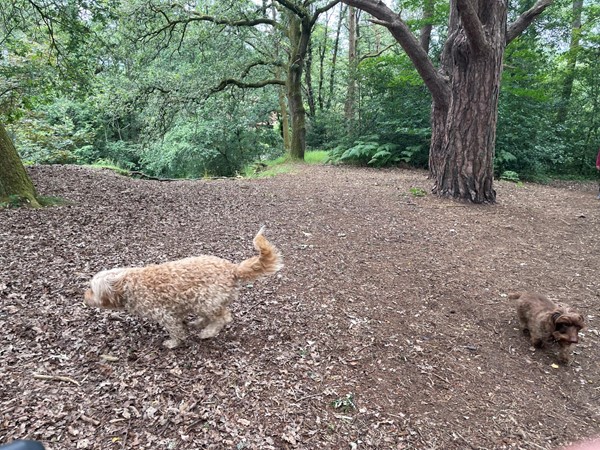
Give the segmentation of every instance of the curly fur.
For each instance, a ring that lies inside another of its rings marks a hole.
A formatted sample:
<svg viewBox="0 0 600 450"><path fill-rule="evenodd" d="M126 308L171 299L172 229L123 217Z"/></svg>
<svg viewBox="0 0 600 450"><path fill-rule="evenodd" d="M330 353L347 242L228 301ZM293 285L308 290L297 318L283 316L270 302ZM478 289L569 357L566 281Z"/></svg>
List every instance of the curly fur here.
<svg viewBox="0 0 600 450"><path fill-rule="evenodd" d="M543 347L545 343L552 341L558 342L560 349L559 358L561 362L570 363L572 359L570 350L572 345L577 344L579 331L584 328L584 319L582 315L565 305L556 305L546 297L535 293L520 292L508 294L511 300L517 300L517 311L522 330L530 335L531 344L537 348Z"/></svg>
<svg viewBox="0 0 600 450"><path fill-rule="evenodd" d="M281 256L277 248L267 241L263 234L264 226L253 239L254 247L260 254L238 264L213 256L200 256L143 267L119 268L99 272L91 279L90 288L85 293L84 297L86 305L112 309L123 309L135 314L152 319L164 326L171 338L162 344L168 348L176 348L187 337L188 325L203 328L199 337L205 339L213 337L228 323L232 321L229 305L237 298L241 282L254 280L278 272L283 266ZM188 324L186 320L190 314L198 319Z"/></svg>

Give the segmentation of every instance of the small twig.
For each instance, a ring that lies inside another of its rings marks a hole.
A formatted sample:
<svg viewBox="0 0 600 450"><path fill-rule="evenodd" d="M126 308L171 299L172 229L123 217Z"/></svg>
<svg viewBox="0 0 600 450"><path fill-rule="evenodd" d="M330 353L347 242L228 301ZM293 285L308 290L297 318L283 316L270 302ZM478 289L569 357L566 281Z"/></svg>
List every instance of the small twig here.
<svg viewBox="0 0 600 450"><path fill-rule="evenodd" d="M127 425L125 436L122 442L121 448L126 448L126 444L128 439L129 431L131 424L131 419L129 419L128 426Z"/></svg>
<svg viewBox="0 0 600 450"><path fill-rule="evenodd" d="M72 383L80 387L80 383L71 377L54 375L46 375L35 373L33 373L33 378L36 379L46 380L57 381L63 381Z"/></svg>
<svg viewBox="0 0 600 450"><path fill-rule="evenodd" d="M430 374L435 377L442 381L443 381L448 384L450 384L450 382L446 379L432 372Z"/></svg>
<svg viewBox="0 0 600 450"><path fill-rule="evenodd" d="M99 426L101 422L96 419L93 418L82 414L80 417L81 420L87 423L94 424L92 425Z"/></svg>

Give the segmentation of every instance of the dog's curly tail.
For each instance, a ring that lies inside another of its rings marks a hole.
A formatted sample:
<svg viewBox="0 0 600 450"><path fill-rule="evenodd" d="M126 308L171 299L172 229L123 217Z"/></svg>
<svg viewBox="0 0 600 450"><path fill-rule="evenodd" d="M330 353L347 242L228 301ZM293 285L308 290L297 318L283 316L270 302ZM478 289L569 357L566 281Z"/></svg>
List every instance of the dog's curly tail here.
<svg viewBox="0 0 600 450"><path fill-rule="evenodd" d="M520 298L522 294L521 292L513 292L508 294L508 298L511 300L516 300Z"/></svg>
<svg viewBox="0 0 600 450"><path fill-rule="evenodd" d="M246 281L251 281L261 277L273 274L280 270L283 266L282 259L279 250L266 239L263 234L265 227L263 226L259 231L253 240L254 246L259 252L259 256L255 256L242 262L237 266L236 275L238 279Z"/></svg>

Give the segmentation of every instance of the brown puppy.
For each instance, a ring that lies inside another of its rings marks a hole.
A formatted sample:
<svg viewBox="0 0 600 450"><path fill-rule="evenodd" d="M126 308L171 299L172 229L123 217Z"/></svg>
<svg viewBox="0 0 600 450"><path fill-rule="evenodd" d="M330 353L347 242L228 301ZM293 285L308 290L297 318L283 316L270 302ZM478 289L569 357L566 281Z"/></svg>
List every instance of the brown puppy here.
<svg viewBox="0 0 600 450"><path fill-rule="evenodd" d="M534 293L521 292L509 294L509 299L518 300L517 309L519 319L523 332L529 332L532 345L537 348L541 348L546 342L554 340L560 345L559 358L561 362L571 363L570 346L578 343L578 333L584 326L584 319L582 315L565 305L556 305L545 296Z"/></svg>
<svg viewBox="0 0 600 450"><path fill-rule="evenodd" d="M123 309L159 322L168 331L170 338L162 344L168 348L176 348L187 336L187 316L192 315L198 318L189 325L203 327L199 337L204 339L216 336L221 329L232 320L229 304L237 298L241 282L254 280L267 275L273 274L283 267L280 253L263 235L264 226L255 237L253 243L259 254L238 264L213 256L200 256L144 267L120 268L102 271L94 276L84 297L86 305L114 309Z"/></svg>

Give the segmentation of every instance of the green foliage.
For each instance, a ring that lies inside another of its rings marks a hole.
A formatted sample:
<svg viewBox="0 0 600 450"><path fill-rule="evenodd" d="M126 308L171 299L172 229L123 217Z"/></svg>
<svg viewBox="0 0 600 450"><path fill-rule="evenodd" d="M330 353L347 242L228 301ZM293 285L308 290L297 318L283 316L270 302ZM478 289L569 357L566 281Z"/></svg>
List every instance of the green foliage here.
<svg viewBox="0 0 600 450"><path fill-rule="evenodd" d="M329 157L329 153L326 151L320 150L309 151L305 152L304 162L307 164L325 164Z"/></svg>
<svg viewBox="0 0 600 450"><path fill-rule="evenodd" d="M22 119L16 124L9 128L22 158L44 164L64 164L81 162L78 153L89 147L94 139L94 132L89 122L86 122L78 112L78 104L65 99L57 99L55 102L40 106L35 112L31 111L25 113Z"/></svg>
<svg viewBox="0 0 600 450"><path fill-rule="evenodd" d="M242 171L243 176L247 178L264 178L276 176L280 174L293 172L294 168L301 164L306 164L310 165L323 164L328 160L329 153L325 151L309 151L305 153L305 158L303 162L293 161L286 155L272 160L265 160L257 162L256 161L251 164L246 166Z"/></svg>
<svg viewBox="0 0 600 450"><path fill-rule="evenodd" d="M340 144L345 136L339 131L344 130L346 125L342 116L337 111L319 110L315 116L309 119L306 138L307 146L312 149L319 148L331 149Z"/></svg>
<svg viewBox="0 0 600 450"><path fill-rule="evenodd" d="M138 170L161 177L200 177L206 175L236 175L257 160L258 176L290 166L282 163L272 167L266 162L284 153L274 118L279 107L277 86L245 90L233 87L215 91L221 81L232 77L251 82L282 76L279 64L286 55L277 49L288 41L278 28L258 31L253 27L229 27L198 21L182 26L190 10L154 0L62 2L36 9L31 2L15 0L2 9L0 57L0 120L5 121L23 159L35 163L111 164L126 170ZM573 3L564 1L553 6L522 35L508 46L504 59L494 171L496 176L539 180L549 176L590 177L595 175L595 156L600 140L600 39L597 26L600 10L597 5L585 2L580 47L568 52ZM358 47L359 63L356 71L348 69L347 38L343 26L335 69L333 65L336 14L314 25L312 71L316 110L307 122L307 147L330 150L329 160L378 167L401 164L427 168L429 155L431 97L406 54L394 44L391 36L363 23ZM271 16L253 3L228 1L203 3L202 12L228 18ZM445 27L449 3L436 0L432 22L436 27L429 54L436 61L443 45ZM409 27L416 31L424 24L421 18L422 1L402 0L397 6L407 13ZM343 118L350 73L356 78L358 88L353 119ZM563 99L564 81L574 75L571 97ZM511 19L530 6L528 2L515 2ZM565 120L557 120L556 109L567 105ZM48 38L47 19L53 23L53 40ZM180 25L164 28L167 17ZM577 56L574 73L569 63ZM306 162L315 155L306 152Z"/></svg>
<svg viewBox="0 0 600 450"><path fill-rule="evenodd" d="M29 204L29 200L23 197L16 195L9 195L6 201L0 201L0 210L4 209L19 208L23 206L27 206ZM40 205L45 207L54 206L59 206L64 205L69 203L60 197L44 196L38 196L37 199Z"/></svg>
<svg viewBox="0 0 600 450"><path fill-rule="evenodd" d="M24 198L17 195L9 195L6 201L0 202L0 209L3 209L18 208L28 203L28 200Z"/></svg>
<svg viewBox="0 0 600 450"><path fill-rule="evenodd" d="M346 413L356 409L356 405L354 399L353 393L349 393L344 396L336 399L331 402L331 406L335 409Z"/></svg>
<svg viewBox="0 0 600 450"><path fill-rule="evenodd" d="M140 164L144 171L157 176L180 178L196 178L209 175L232 176L241 171L245 165L266 155L271 155L277 152L276 145L279 139L272 130L250 128L240 123L217 121L203 121L195 123L191 122L177 124L166 133L163 140L150 146L144 151Z"/></svg>
<svg viewBox="0 0 600 450"><path fill-rule="evenodd" d="M521 182L520 181L518 173L517 173L513 171L505 171L501 174L500 179L502 180L509 181L517 183Z"/></svg>
<svg viewBox="0 0 600 450"><path fill-rule="evenodd" d="M378 142L379 136L374 135L372 136L367 136L365 140L357 140L354 145L347 149L343 146L338 146L330 152L330 161L336 163L349 163L363 165L371 165L379 167L396 163L400 160L400 156L394 153L397 148L396 145L389 143L381 144Z"/></svg>
<svg viewBox="0 0 600 450"><path fill-rule="evenodd" d="M402 148L397 144L388 142L384 143L380 143L380 137L376 135L371 135L355 141L349 148L341 144L329 152L329 162L338 163L346 163L362 165L369 165L375 167L383 167L397 164L402 161L408 163L414 163L417 157L423 150L424 146L419 145Z"/></svg>
<svg viewBox="0 0 600 450"><path fill-rule="evenodd" d="M411 187L409 190L410 194L414 197L423 197L427 196L427 191L419 187Z"/></svg>

